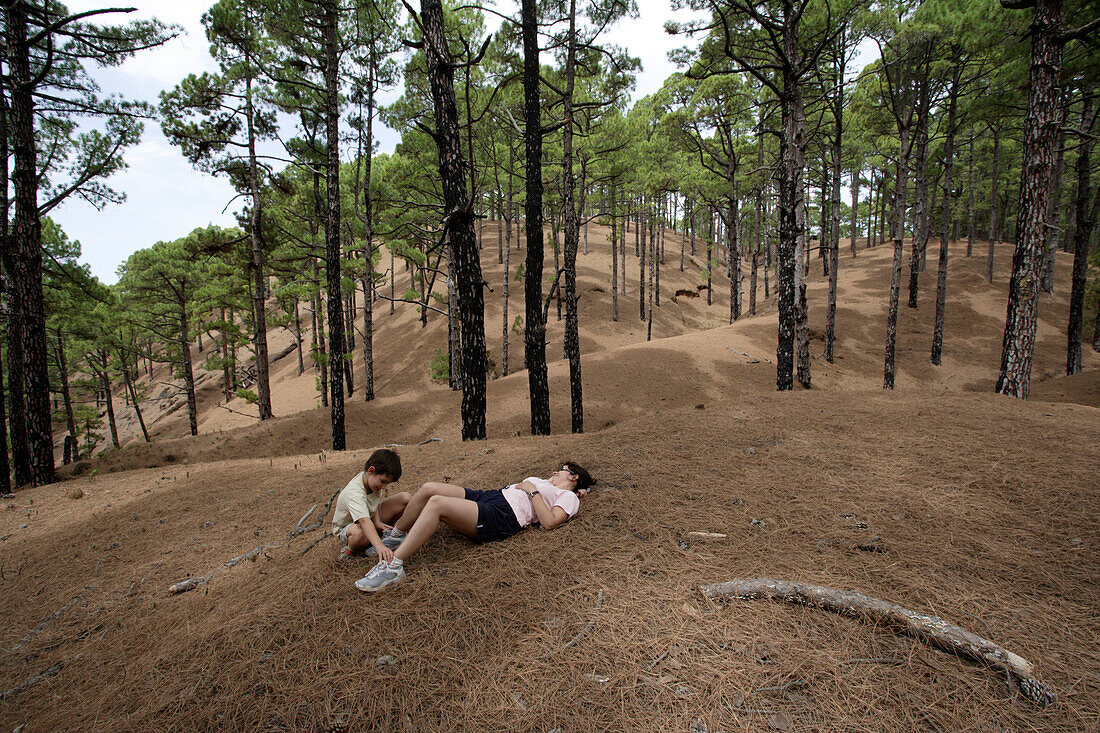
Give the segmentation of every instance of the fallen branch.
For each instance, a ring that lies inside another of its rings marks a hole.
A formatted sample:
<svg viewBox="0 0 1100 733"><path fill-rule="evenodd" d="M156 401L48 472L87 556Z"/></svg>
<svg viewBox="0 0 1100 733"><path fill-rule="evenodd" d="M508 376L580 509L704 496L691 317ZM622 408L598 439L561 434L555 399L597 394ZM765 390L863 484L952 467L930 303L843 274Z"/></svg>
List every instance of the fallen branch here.
<svg viewBox="0 0 1100 733"><path fill-rule="evenodd" d="M82 591L74 596L70 601L63 606L52 613L37 626L29 632L17 643L9 649L3 650L9 653L17 651L25 645L30 640L39 633L52 621L61 615L80 599L84 591Z"/></svg>
<svg viewBox="0 0 1100 733"><path fill-rule="evenodd" d="M411 445L420 446L425 445L432 442L436 442L443 443L443 439L434 437L432 437L425 440L415 444L387 444L383 447L389 448L402 447L408 447Z"/></svg>
<svg viewBox="0 0 1100 733"><path fill-rule="evenodd" d="M256 415L252 415L234 409L220 403L216 403L215 406L225 410L231 413L251 418L255 418L258 419Z"/></svg>
<svg viewBox="0 0 1100 733"><path fill-rule="evenodd" d="M66 666L70 663L83 656L84 652L80 652L73 657L68 659L59 661L40 673L18 685L7 690L0 694L0 699L6 699L27 689L33 686L44 679L55 676Z"/></svg>
<svg viewBox="0 0 1100 733"><path fill-rule="evenodd" d="M603 588L599 589L595 605L593 609L592 616L587 625L558 651L563 651L579 643L587 634L593 626L597 618L597 615L601 607L604 593ZM549 652L543 656L549 656Z"/></svg>
<svg viewBox="0 0 1100 733"><path fill-rule="evenodd" d="M291 534L293 536L302 532L302 526L304 523L312 514L317 507L317 504L314 504L301 518L298 522Z"/></svg>
<svg viewBox="0 0 1100 733"><path fill-rule="evenodd" d="M927 643L953 652L963 657L1007 672L1010 680L1017 682L1024 697L1043 708L1055 700L1055 692L1033 677L1032 665L1021 657L983 638L934 616L924 615L861 593L802 583L765 578L741 579L701 586L701 591L709 598L726 598L753 599L763 597L806 606L817 607L840 614L892 625Z"/></svg>
<svg viewBox="0 0 1100 733"><path fill-rule="evenodd" d="M174 584L169 587L169 593L174 595L190 591L208 582L222 572L246 560L252 560L271 545L266 546L260 546L227 561L221 566L206 576L192 577Z"/></svg>

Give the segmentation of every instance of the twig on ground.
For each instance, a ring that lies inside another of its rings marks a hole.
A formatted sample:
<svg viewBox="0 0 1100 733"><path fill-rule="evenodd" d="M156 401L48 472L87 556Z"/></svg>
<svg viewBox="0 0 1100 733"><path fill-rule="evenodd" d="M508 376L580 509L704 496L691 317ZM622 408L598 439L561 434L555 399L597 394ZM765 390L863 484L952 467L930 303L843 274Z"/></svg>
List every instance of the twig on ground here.
<svg viewBox="0 0 1100 733"><path fill-rule="evenodd" d="M300 519L292 532L292 536L297 534L302 531L302 526L304 523L312 514L317 507L317 504L314 504Z"/></svg>
<svg viewBox="0 0 1100 733"><path fill-rule="evenodd" d="M305 554L314 547L318 544L323 541L327 538L335 536L328 533L324 533L313 542L309 545L304 548L300 554L303 555Z"/></svg>
<svg viewBox="0 0 1100 733"><path fill-rule="evenodd" d="M70 601L63 606L52 613L37 626L29 632L17 643L9 649L5 650L10 653L17 651L21 648L31 639L39 633L51 622L62 614L78 601L84 591L80 591Z"/></svg>
<svg viewBox="0 0 1100 733"><path fill-rule="evenodd" d="M192 577L174 584L169 587L169 593L174 595L187 592L207 583L213 578L225 570L234 566L245 560L253 560L269 546L259 546L247 552L242 554L227 561L221 566L212 572L204 576Z"/></svg>
<svg viewBox="0 0 1100 733"><path fill-rule="evenodd" d="M7 690L0 694L0 699L6 699L27 689L33 686L44 679L57 675L64 667L82 656L85 652L81 652L68 659L59 661L40 673L18 685Z"/></svg>
<svg viewBox="0 0 1100 733"><path fill-rule="evenodd" d="M802 583L765 578L735 580L702 586L701 590L706 597L751 599L763 597L823 609L840 614L892 625L929 644L946 649L966 658L1007 672L1019 685L1019 689L1027 699L1044 708L1055 700L1055 692L1033 677L1032 665L1028 661L990 641L937 617L918 613L861 593Z"/></svg>
<svg viewBox="0 0 1100 733"><path fill-rule="evenodd" d="M734 353L742 355L746 357L751 361L747 362L753 364L761 362L761 360L754 357L746 352L736 350L731 347L728 346L724 347ZM763 361L770 364L771 362L764 356Z"/></svg>
<svg viewBox="0 0 1100 733"><path fill-rule="evenodd" d="M592 616L587 625L558 651L563 651L579 643L587 634L596 622L597 616L602 604L604 592L602 588L599 589L595 605L593 609ZM549 656L549 653L542 656Z"/></svg>
<svg viewBox="0 0 1100 733"><path fill-rule="evenodd" d="M99 573L100 564L105 560L109 559L113 559L118 560L117 556L112 555L111 553L100 558L97 562L95 569L95 573Z"/></svg>
<svg viewBox="0 0 1100 733"><path fill-rule="evenodd" d="M778 685L759 688L756 688L756 692L776 693L781 694L793 689L799 689L804 687L808 684L805 680L798 678L793 678L784 683Z"/></svg>
<svg viewBox="0 0 1100 733"><path fill-rule="evenodd" d="M417 446L421 446L433 442L437 442L441 443L445 442L440 438L432 437L425 440L415 444L387 444L383 446L387 448L406 447L413 445Z"/></svg>
<svg viewBox="0 0 1100 733"><path fill-rule="evenodd" d="M254 418L258 419L256 415L250 415L246 413L233 409L227 406L220 403L216 403L215 406L225 410L232 413L247 417Z"/></svg>

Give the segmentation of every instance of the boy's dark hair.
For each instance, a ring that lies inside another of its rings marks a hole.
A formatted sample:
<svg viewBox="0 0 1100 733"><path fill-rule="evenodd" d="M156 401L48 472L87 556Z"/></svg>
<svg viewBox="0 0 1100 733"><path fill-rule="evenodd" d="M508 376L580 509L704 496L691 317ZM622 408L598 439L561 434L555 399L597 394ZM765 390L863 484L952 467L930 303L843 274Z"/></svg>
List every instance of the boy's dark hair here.
<svg viewBox="0 0 1100 733"><path fill-rule="evenodd" d="M399 481L401 477L402 471L401 461L399 456L395 451L383 448L374 451L367 460L364 467L364 474L368 469L374 467L376 475L382 475L389 476L395 483Z"/></svg>
<svg viewBox="0 0 1100 733"><path fill-rule="evenodd" d="M577 476L577 480L576 491L586 491L591 487L597 485L597 480L591 476L587 470L579 464L571 460L563 461L563 465L569 468L571 472Z"/></svg>

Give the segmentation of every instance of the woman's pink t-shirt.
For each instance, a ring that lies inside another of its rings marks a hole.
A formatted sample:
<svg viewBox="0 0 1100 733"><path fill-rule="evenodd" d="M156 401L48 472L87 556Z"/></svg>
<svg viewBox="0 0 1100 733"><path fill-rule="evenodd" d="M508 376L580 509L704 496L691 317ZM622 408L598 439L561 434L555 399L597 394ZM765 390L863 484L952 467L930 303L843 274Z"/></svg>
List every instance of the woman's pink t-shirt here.
<svg viewBox="0 0 1100 733"><path fill-rule="evenodd" d="M556 506L561 507L566 513L568 519L576 515L579 510L579 500L575 493L555 487L549 480L535 477L529 477L524 480L533 484L551 509ZM522 482L503 488L503 494L516 516L518 523L522 528L539 521L532 505L532 500L525 491L520 488Z"/></svg>

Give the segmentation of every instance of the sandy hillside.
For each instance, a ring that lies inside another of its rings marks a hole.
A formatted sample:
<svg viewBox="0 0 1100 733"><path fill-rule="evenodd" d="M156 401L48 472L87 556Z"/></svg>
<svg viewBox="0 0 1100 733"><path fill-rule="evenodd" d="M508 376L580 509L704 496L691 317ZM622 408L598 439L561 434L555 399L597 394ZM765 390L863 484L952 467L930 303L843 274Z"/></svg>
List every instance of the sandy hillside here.
<svg viewBox="0 0 1100 733"><path fill-rule="evenodd" d="M842 255L836 365L820 358L826 286L815 258L809 287L814 389L775 393L775 307L761 297L760 314L728 325L728 280L716 279L714 304L672 292L698 289L698 264L679 272L679 241L670 235L652 343L637 315L637 260L628 255L628 285L618 324L609 320L610 261L603 229L593 227L580 266L586 434L569 435L567 365L560 360L561 326L552 316L549 352L554 435L533 439L527 433L526 372L495 379L489 386L489 440L474 444L458 441L458 394L427 379L427 362L447 333L437 315L419 332L409 310L377 313L378 401L348 401L348 452L328 454L328 414L312 407L314 380L290 355L275 368L275 420L258 425L216 406L220 375L207 376L201 436L182 439L187 414L177 409L157 422L157 442L104 453L63 484L22 491L0 512L0 572L7 623L0 635L0 725L27 730L608 731L1090 731L1100 729L1100 522L1098 356L1086 348L1086 373L1062 379L1069 258L1059 260L1057 292L1042 297L1032 401L994 396L1010 252L1000 251L994 285L984 283L984 261L953 254L944 365L929 365L934 275L922 275L920 309L901 308L897 391L880 390L890 252L884 247ZM576 459L601 480L576 519L551 533L534 530L482 548L443 530L409 561L407 582L367 598L351 586L370 564L341 564L323 527L290 536L304 514L312 519L380 443L416 444L433 437L443 441L401 448L406 473L396 491L440 479L487 489ZM810 609L763 601L718 603L701 596L701 583L767 576L855 590L958 624L1029 659L1058 700L1042 709L1011 693L1003 673L945 654L890 629ZM169 595L170 584L210 573L259 546L259 553L184 595ZM486 308L491 350L500 354L500 287ZM486 226L486 280L504 278ZM509 313L521 312L516 284Z"/></svg>

